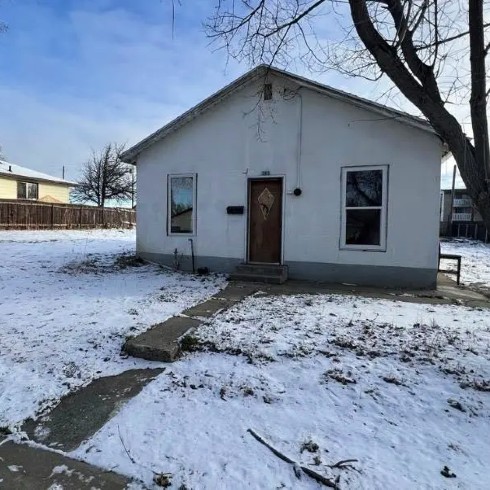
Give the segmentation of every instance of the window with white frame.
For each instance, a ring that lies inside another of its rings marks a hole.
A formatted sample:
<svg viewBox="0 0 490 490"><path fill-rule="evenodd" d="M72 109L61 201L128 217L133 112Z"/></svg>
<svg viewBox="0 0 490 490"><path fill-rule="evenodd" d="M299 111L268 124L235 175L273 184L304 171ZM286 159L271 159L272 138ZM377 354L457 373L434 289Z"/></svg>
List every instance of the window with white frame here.
<svg viewBox="0 0 490 490"><path fill-rule="evenodd" d="M26 182L17 182L17 199L25 199L38 200L38 183Z"/></svg>
<svg viewBox="0 0 490 490"><path fill-rule="evenodd" d="M168 235L195 235L196 219L196 174L176 174L168 176Z"/></svg>
<svg viewBox="0 0 490 490"><path fill-rule="evenodd" d="M342 167L342 211L341 248L359 250L378 250L382 251L386 249L387 188L388 166L365 166L361 167Z"/></svg>

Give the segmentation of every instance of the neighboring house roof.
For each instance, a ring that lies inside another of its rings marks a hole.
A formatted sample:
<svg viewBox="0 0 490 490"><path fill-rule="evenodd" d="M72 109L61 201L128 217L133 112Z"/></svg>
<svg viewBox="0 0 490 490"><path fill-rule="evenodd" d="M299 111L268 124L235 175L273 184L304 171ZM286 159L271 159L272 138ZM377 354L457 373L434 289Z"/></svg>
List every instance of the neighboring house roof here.
<svg viewBox="0 0 490 490"><path fill-rule="evenodd" d="M14 178L19 177L23 179L30 179L36 181L45 181L72 186L76 185L76 183L60 178L56 177L40 172L33 170L14 164L8 162L0 159L0 177L5 176Z"/></svg>
<svg viewBox="0 0 490 490"><path fill-rule="evenodd" d="M222 100L231 95L248 83L268 75L272 75L288 79L299 85L332 98L340 100L389 118L395 118L400 122L436 135L435 131L426 120L412 115L354 95L282 70L266 65L259 65L201 102L124 152L121 156L125 162L135 164L139 154L146 149L213 107Z"/></svg>

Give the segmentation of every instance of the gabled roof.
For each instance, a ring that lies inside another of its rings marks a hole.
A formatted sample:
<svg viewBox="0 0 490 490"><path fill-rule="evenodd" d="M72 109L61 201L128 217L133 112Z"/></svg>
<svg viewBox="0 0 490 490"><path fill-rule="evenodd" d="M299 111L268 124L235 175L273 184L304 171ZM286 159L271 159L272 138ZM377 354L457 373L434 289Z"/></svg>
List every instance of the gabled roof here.
<svg viewBox="0 0 490 490"><path fill-rule="evenodd" d="M155 143L161 140L181 127L213 107L221 101L252 81L271 75L288 79L296 84L332 98L340 100L370 111L387 118L393 118L402 123L428 132L435 135L437 134L426 120L398 110L380 104L305 78L286 71L265 65L260 65L246 73L196 105L124 152L121 157L125 162L135 164L140 153Z"/></svg>
<svg viewBox="0 0 490 490"><path fill-rule="evenodd" d="M47 174L33 170L2 160L0 160L0 177L10 177L15 178L19 177L25 179L30 179L36 181L45 181L72 186L76 185L76 183L60 178L51 176Z"/></svg>

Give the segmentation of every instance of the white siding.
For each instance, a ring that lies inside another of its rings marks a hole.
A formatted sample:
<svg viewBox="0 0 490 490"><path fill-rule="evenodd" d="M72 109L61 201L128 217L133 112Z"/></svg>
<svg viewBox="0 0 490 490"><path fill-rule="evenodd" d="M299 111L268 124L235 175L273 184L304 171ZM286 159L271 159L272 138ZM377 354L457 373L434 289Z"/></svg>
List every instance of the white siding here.
<svg viewBox="0 0 490 490"><path fill-rule="evenodd" d="M199 256L246 258L247 215L226 215L226 207L230 205L247 205L247 177L255 177L266 171L285 178L284 227L283 260L288 261L378 265L435 269L437 265L439 221L439 192L441 145L437 137L351 105L304 89L299 96L286 100L275 93L273 102L264 102L260 111L257 107L257 88L251 87L238 93L142 153L138 161L138 220L137 251L160 254L172 254L175 248L185 254L189 253L188 237L168 237L166 231L166 206L167 173L197 173L197 234L194 238L195 253ZM389 165L387 243L386 252L340 250L341 166ZM303 107L301 153L298 147L301 109L301 98ZM298 197L292 195L292 190L299 185L304 193ZM301 160L299 177L297 171L300 152Z"/></svg>

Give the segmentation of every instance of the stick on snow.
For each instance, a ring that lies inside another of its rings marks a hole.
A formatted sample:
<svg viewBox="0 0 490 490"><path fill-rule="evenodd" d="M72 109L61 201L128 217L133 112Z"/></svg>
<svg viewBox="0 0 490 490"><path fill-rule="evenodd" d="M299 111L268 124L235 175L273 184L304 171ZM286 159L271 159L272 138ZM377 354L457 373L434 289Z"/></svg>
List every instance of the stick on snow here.
<svg viewBox="0 0 490 490"><path fill-rule="evenodd" d="M299 468L307 475L318 482L330 488L339 489L338 484L338 476L335 482L323 476L307 467L300 465L293 460L276 449L253 430L249 428L248 431L256 440L265 446L280 459L288 463L293 465L295 468Z"/></svg>

